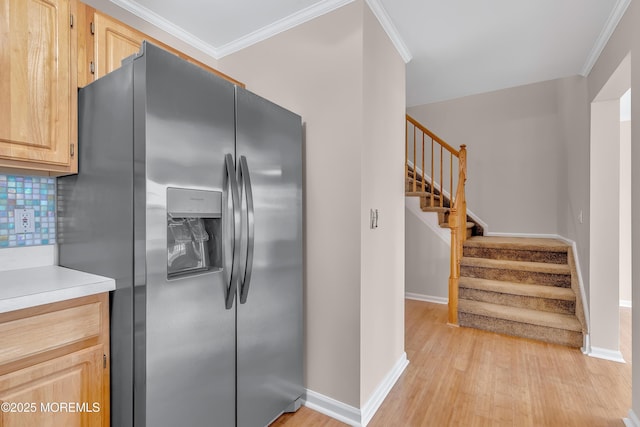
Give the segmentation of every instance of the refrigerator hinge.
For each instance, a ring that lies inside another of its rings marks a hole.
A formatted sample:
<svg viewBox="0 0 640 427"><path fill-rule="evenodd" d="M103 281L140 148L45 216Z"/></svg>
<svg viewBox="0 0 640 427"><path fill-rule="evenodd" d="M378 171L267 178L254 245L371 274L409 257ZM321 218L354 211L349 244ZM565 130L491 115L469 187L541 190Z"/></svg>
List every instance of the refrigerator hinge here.
<svg viewBox="0 0 640 427"><path fill-rule="evenodd" d="M303 402L303 397L301 396L291 403L284 411L284 413L290 413L297 412L300 407L302 406Z"/></svg>
<svg viewBox="0 0 640 427"><path fill-rule="evenodd" d="M107 359L106 354L103 354L103 369L106 369Z"/></svg>

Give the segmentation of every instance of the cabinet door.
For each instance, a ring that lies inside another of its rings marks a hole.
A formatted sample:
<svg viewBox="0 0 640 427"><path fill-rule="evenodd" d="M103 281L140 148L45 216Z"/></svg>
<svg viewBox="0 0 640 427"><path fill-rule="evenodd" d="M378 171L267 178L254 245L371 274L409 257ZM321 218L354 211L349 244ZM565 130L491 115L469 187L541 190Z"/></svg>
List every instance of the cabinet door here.
<svg viewBox="0 0 640 427"><path fill-rule="evenodd" d="M76 135L77 80L75 58L75 39L72 35L71 22L71 10L75 2L68 0L0 0L0 36L2 41L0 51L0 128L0 166L67 172L74 168L71 153Z"/></svg>
<svg viewBox="0 0 640 427"><path fill-rule="evenodd" d="M103 345L97 345L79 351L1 376L0 377L0 404L3 408L0 412L0 426L6 427L39 426L102 427L104 417L108 417L109 406L103 399Z"/></svg>
<svg viewBox="0 0 640 427"><path fill-rule="evenodd" d="M96 12L94 13L95 43L94 47L95 55L95 69L94 74L96 79L120 67L123 59L140 51L140 47L143 41L146 40L200 67L241 87L245 87L244 84L217 70L179 51L106 15Z"/></svg>
<svg viewBox="0 0 640 427"><path fill-rule="evenodd" d="M95 54L95 77L96 79L120 67L123 59L131 55L139 52L143 40L148 39L145 35L117 21L106 15L96 12L94 16L95 36L95 44L94 48Z"/></svg>

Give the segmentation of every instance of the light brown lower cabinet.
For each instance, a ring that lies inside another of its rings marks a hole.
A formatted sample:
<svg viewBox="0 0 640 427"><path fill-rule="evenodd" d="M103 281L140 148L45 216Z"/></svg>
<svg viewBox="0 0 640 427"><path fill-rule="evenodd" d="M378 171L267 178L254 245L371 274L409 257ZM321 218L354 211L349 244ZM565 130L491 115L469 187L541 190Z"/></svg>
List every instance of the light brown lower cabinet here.
<svg viewBox="0 0 640 427"><path fill-rule="evenodd" d="M91 296L0 314L0 412L0 427L51 426L109 427L109 337L108 294L100 294Z"/></svg>

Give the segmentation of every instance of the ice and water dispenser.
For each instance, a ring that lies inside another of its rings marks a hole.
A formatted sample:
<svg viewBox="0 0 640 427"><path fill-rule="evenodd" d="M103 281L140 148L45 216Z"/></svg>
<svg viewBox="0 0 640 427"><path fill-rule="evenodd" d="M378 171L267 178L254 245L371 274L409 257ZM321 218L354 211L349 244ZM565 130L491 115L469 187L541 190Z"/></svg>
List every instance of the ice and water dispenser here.
<svg viewBox="0 0 640 427"><path fill-rule="evenodd" d="M167 275L169 279L214 270L221 270L223 262L222 255L222 192L175 188L167 188Z"/></svg>

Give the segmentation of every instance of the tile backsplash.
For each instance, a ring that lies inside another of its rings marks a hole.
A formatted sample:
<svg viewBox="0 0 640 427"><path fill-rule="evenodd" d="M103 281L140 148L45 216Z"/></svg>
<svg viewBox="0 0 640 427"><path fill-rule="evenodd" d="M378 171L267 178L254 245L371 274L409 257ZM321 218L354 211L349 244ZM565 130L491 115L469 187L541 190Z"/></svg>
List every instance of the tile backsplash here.
<svg viewBox="0 0 640 427"><path fill-rule="evenodd" d="M54 178L36 176L4 175L0 174L0 248L19 247L55 244L56 228L56 194L56 182ZM15 209L22 209L33 210L34 220L34 232L16 232L15 221Z"/></svg>

